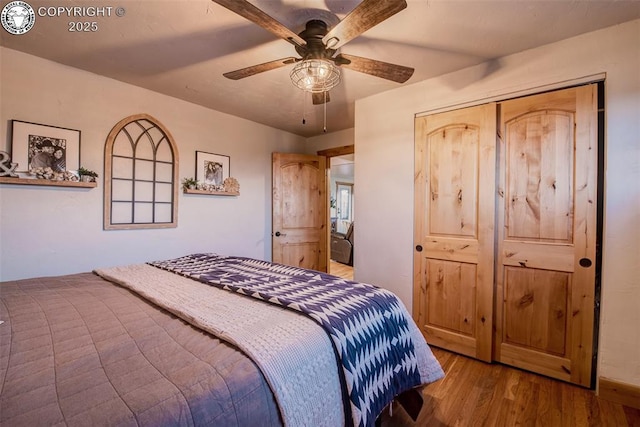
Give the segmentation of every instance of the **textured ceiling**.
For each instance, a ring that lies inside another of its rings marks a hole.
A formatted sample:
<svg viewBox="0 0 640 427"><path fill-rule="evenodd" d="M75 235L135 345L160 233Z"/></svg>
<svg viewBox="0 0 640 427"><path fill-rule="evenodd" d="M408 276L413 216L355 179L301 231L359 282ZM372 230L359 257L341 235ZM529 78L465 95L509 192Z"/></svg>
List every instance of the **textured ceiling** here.
<svg viewBox="0 0 640 427"><path fill-rule="evenodd" d="M3 46L139 86L307 137L323 133L324 107L312 105L310 97L292 85L289 79L291 65L236 81L221 76L225 72L290 56L297 56L292 45L252 23L209 0L81 1L32 1L28 4L46 16L37 15L34 28L24 35L12 35L2 30L0 42ZM612 0L586 1L564 1L514 0L418 1L408 0L407 8L343 46L341 52L415 68L415 73L405 85L480 63L487 63L487 74L501 66L496 58L630 20L640 18L640 2ZM355 100L396 88L399 84L350 70L343 70L341 84L331 91L331 101L326 106L327 132L353 127ZM323 19L331 26L342 20L359 2L355 0L301 0L257 1L252 3L295 32L300 32L309 19ZM60 16L52 10L39 7L110 7L111 16L77 17ZM72 22L96 22L97 31L79 32L69 31ZM116 16L116 7L124 8L123 16Z"/></svg>

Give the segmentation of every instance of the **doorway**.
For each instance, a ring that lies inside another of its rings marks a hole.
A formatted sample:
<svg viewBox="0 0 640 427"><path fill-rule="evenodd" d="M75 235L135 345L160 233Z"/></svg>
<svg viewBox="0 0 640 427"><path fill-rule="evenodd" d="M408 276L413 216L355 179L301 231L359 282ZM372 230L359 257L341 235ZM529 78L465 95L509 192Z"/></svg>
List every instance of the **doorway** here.
<svg viewBox="0 0 640 427"><path fill-rule="evenodd" d="M328 232L328 246L327 250L330 256L329 273L351 280L353 279L353 256L355 248L354 234L355 208L355 196L354 175L355 163L354 159L355 147L351 145L319 151L316 154L327 157L327 178L328 210L327 215L330 226Z"/></svg>

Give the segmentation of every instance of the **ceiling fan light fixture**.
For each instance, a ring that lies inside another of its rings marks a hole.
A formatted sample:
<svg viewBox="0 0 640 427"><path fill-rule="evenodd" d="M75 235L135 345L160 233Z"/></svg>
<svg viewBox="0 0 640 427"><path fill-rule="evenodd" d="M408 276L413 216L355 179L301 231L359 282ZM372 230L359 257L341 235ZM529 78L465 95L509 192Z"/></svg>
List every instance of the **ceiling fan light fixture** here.
<svg viewBox="0 0 640 427"><path fill-rule="evenodd" d="M322 93L330 90L340 83L340 69L331 61L323 59L308 59L298 62L290 73L290 78L295 86L304 91L315 93Z"/></svg>

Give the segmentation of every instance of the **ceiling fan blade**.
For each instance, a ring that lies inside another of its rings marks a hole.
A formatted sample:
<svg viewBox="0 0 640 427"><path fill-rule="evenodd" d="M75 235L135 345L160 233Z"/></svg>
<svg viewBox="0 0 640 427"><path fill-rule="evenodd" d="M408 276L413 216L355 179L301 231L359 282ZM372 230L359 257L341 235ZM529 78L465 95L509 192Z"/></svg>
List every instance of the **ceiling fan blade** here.
<svg viewBox="0 0 640 427"><path fill-rule="evenodd" d="M337 65L356 71L400 83L406 82L414 73L414 69L412 68L371 59L345 54L339 54L334 59Z"/></svg>
<svg viewBox="0 0 640 427"><path fill-rule="evenodd" d="M330 101L330 94L327 90L326 92L314 93L312 93L312 99L313 105L321 105Z"/></svg>
<svg viewBox="0 0 640 427"><path fill-rule="evenodd" d="M256 65L225 73L223 75L228 78L233 80L237 80L251 76L260 73L275 69L296 62L298 58L290 57L280 59Z"/></svg>
<svg viewBox="0 0 640 427"><path fill-rule="evenodd" d="M337 49L349 41L376 25L406 8L407 4L405 0L363 0L358 6L324 36L323 42L333 49ZM337 38L337 42L331 40Z"/></svg>
<svg viewBox="0 0 640 427"><path fill-rule="evenodd" d="M211 0L214 2L251 21L296 46L306 46L306 41L279 22L252 4L245 0Z"/></svg>

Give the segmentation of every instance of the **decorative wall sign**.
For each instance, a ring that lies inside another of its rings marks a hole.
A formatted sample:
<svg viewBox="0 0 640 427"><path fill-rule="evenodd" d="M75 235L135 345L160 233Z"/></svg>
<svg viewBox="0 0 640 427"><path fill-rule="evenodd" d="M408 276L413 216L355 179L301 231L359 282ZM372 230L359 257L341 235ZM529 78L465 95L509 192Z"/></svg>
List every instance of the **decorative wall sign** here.
<svg viewBox="0 0 640 427"><path fill-rule="evenodd" d="M228 156L198 151L196 151L196 180L203 184L220 190L224 190L224 182L230 175L230 157Z"/></svg>
<svg viewBox="0 0 640 427"><path fill-rule="evenodd" d="M169 130L155 118L145 113L125 117L116 124L110 132L105 143L104 189L104 230L177 228L178 200L178 186L179 155L177 146Z"/></svg>
<svg viewBox="0 0 640 427"><path fill-rule="evenodd" d="M18 174L15 173L15 171L17 164L11 162L11 158L7 152L0 151L0 177L18 177Z"/></svg>
<svg viewBox="0 0 640 427"><path fill-rule="evenodd" d="M12 120L12 157L14 162L18 164L17 171L23 173L33 169L50 167L54 172L63 172L69 170L78 170L80 162L80 140L81 132L77 130L15 120Z"/></svg>

